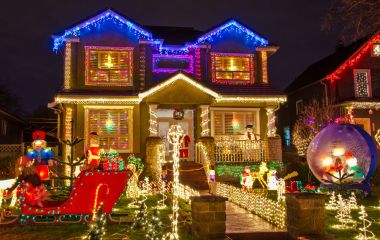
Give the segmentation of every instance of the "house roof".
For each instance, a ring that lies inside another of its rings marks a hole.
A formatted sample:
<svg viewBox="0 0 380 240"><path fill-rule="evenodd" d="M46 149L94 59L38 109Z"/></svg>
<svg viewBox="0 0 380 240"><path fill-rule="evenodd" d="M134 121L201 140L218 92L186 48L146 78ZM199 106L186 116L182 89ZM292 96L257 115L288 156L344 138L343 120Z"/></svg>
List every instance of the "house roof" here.
<svg viewBox="0 0 380 240"><path fill-rule="evenodd" d="M26 125L24 126L28 125L27 121L18 116L17 116L14 114L10 113L3 109L0 109L0 114L4 115L22 124L22 125Z"/></svg>
<svg viewBox="0 0 380 240"><path fill-rule="evenodd" d="M263 96L261 95L270 96L285 96L285 95L282 91L275 87L267 83L257 83L246 85L231 85L233 84L227 85L217 84L210 83L204 85L206 86L214 91L224 95L236 95L249 96L258 95Z"/></svg>
<svg viewBox="0 0 380 240"><path fill-rule="evenodd" d="M142 39L153 40L164 39L164 44L171 45L180 45L185 48L206 42L212 42L219 34L233 30L237 32L240 35L245 35L251 42L257 46L268 46L268 40L258 34L249 28L233 19L231 19L206 31L200 31L190 27L179 27L157 26L141 26L133 21L112 9L107 9L78 23L60 33L53 36L53 50L56 51L60 48L67 39L74 36L80 36L84 30L85 31L96 29L101 24L107 21L113 21L121 27L133 32L137 36Z"/></svg>
<svg viewBox="0 0 380 240"><path fill-rule="evenodd" d="M356 41L345 47L338 48L335 52L328 56L316 62L311 65L288 86L285 90L286 93L290 93L300 88L308 85L325 78L334 71L356 52L358 50L369 40L369 36Z"/></svg>

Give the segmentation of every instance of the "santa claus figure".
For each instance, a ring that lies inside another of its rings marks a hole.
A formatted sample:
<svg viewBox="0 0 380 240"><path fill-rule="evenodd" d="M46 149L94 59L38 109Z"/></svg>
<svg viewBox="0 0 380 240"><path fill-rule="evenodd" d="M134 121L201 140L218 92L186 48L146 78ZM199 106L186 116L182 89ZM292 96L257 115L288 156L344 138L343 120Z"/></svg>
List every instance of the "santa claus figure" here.
<svg viewBox="0 0 380 240"><path fill-rule="evenodd" d="M250 191L252 190L253 182L252 176L251 174L250 167L248 166L246 166L242 174L241 173L240 184L242 185L242 189L245 190Z"/></svg>
<svg viewBox="0 0 380 240"><path fill-rule="evenodd" d="M43 181L51 179L49 177L49 164L50 166L54 163L52 161L53 153L50 148L47 147L47 144L45 140L45 132L41 131L35 131L32 135L33 140L32 145L32 149L29 149L27 155L30 161L33 161L36 168L37 173Z"/></svg>
<svg viewBox="0 0 380 240"><path fill-rule="evenodd" d="M98 169L100 161L100 155L99 138L98 134L96 132L92 132L91 134L90 132L89 141L90 146L89 148L86 152L87 162L87 169L94 170Z"/></svg>

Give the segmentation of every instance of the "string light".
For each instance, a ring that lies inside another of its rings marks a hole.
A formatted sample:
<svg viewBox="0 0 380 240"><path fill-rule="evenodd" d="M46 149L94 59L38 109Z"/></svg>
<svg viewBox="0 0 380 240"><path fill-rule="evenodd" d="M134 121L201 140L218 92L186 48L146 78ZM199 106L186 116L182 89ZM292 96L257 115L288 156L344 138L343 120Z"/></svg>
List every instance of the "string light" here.
<svg viewBox="0 0 380 240"><path fill-rule="evenodd" d="M71 85L71 59L72 43L69 41L67 41L65 45L65 51L64 75L64 89L70 89Z"/></svg>
<svg viewBox="0 0 380 240"><path fill-rule="evenodd" d="M228 198L230 202L232 202L251 212L252 212L271 223L280 228L283 229L286 227L286 209L284 205L276 201L274 201L268 198L262 193L254 191L248 192L234 186L229 185L222 183L217 183L216 194Z"/></svg>
<svg viewBox="0 0 380 240"><path fill-rule="evenodd" d="M195 75L197 80L201 80L201 49L197 47L196 49L195 47Z"/></svg>
<svg viewBox="0 0 380 240"><path fill-rule="evenodd" d="M173 210L172 217L172 229L168 236L170 240L179 239L178 230L178 212L179 208L178 204L179 190L179 154L180 144L185 134L183 130L180 125L171 125L167 135L168 142L173 145L173 152L172 156L173 160L173 197L172 212Z"/></svg>
<svg viewBox="0 0 380 240"><path fill-rule="evenodd" d="M93 222L96 218L96 213L98 206L97 206L99 190L102 186L106 187L107 191L106 190L106 195L110 194L109 193L109 188L108 184L104 184L102 183L98 185L95 192L94 204L92 214L93 212L92 220Z"/></svg>
<svg viewBox="0 0 380 240"><path fill-rule="evenodd" d="M329 199L329 201L327 205L326 204L326 209L331 210L337 210L338 206L338 204L336 198L335 192L333 191Z"/></svg>
<svg viewBox="0 0 380 240"><path fill-rule="evenodd" d="M276 122L275 109L273 108L266 108L266 113L268 118L267 127L267 136L270 137L275 137L276 135L277 128L276 127Z"/></svg>
<svg viewBox="0 0 380 240"><path fill-rule="evenodd" d="M342 197L339 193L338 198L338 204L337 213L334 217L338 220L339 224L334 225L331 227L338 229L347 229L352 228L355 223L351 216L351 208L348 200L342 198Z"/></svg>
<svg viewBox="0 0 380 240"><path fill-rule="evenodd" d="M156 110L157 110L157 105L155 104L149 104L149 128L150 136L157 136L158 134L158 126Z"/></svg>
<svg viewBox="0 0 380 240"><path fill-rule="evenodd" d="M262 82L267 83L268 83L268 75L267 58L267 52L265 51L260 51L261 55L261 60L262 68L261 66L262 72Z"/></svg>
<svg viewBox="0 0 380 240"><path fill-rule="evenodd" d="M171 55L153 54L152 56L152 60L153 72L155 73L159 73L163 72L168 73L177 72L175 71L181 70L188 73L193 73L194 71L194 63L193 56L189 55ZM158 66L160 61L163 61L161 60L184 61L188 64L188 68L176 68L168 67L166 68L162 66Z"/></svg>
<svg viewBox="0 0 380 240"><path fill-rule="evenodd" d="M201 136L208 136L210 135L209 122L210 124L209 111L209 107L208 105L204 105L202 106L201 107L201 115L200 113L201 121Z"/></svg>
<svg viewBox="0 0 380 240"><path fill-rule="evenodd" d="M371 97L372 95L371 89L370 70L368 69L356 69L354 70L355 88L355 96L358 97Z"/></svg>
<svg viewBox="0 0 380 240"><path fill-rule="evenodd" d="M358 209L358 206L356 197L354 192L351 192L351 194L349 198L349 205L351 209Z"/></svg>

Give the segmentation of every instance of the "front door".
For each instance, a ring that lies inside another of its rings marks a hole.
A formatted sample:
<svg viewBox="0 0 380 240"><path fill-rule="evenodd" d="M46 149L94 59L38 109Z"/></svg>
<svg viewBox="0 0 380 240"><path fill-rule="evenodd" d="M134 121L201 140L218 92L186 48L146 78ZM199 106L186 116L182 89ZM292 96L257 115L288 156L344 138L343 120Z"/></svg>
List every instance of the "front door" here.
<svg viewBox="0 0 380 240"><path fill-rule="evenodd" d="M184 118L181 120L177 120L173 119L173 114L174 110L168 109L158 109L156 112L157 116L158 128L158 133L160 137L164 140L166 147L166 159L171 159L172 153L172 146L167 140L167 133L171 125L176 124L180 125L185 132L185 136L180 148L180 161L194 161L194 111L189 109L190 110L184 110Z"/></svg>

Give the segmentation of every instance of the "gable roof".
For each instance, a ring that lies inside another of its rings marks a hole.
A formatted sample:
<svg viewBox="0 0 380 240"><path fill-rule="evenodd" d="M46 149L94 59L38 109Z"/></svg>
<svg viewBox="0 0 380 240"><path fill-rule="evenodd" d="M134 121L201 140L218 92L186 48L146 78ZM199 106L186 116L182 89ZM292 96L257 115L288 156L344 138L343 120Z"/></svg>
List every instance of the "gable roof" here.
<svg viewBox="0 0 380 240"><path fill-rule="evenodd" d="M67 29L62 33L53 35L53 50L56 51L61 47L66 39L73 36L80 36L84 30L90 30L107 21L111 21L123 28L134 31L135 35L143 39L150 40L157 40L162 39L166 45L182 45L173 51L188 51L188 48L207 42L213 42L215 38L224 33L230 31L235 31L240 35L245 35L251 42L257 46L268 46L269 41L249 28L233 19L231 19L204 32L190 27L179 27L157 26L141 26L119 13L112 9L107 9ZM166 47L162 46L163 43L160 43L160 50L167 51Z"/></svg>
<svg viewBox="0 0 380 240"><path fill-rule="evenodd" d="M53 51L57 51L66 39L67 37L74 36L81 36L81 30L94 28L98 25L111 20L118 24L122 27L126 27L130 30L134 31L136 35L145 39L152 39L152 34L144 29L140 26L131 20L123 16L115 11L116 10L108 9L96 15L87 19L76 25L64 31L63 33L53 36Z"/></svg>
<svg viewBox="0 0 380 240"><path fill-rule="evenodd" d="M214 27L207 31L205 31L206 33L198 38L197 43L208 42L213 41L213 38L218 35L222 33L230 30L234 30L251 38L255 42L260 43L257 45L263 46L267 46L268 44L268 40L264 38L247 27L233 19L231 19L227 21L226 22Z"/></svg>
<svg viewBox="0 0 380 240"><path fill-rule="evenodd" d="M363 46L363 44L367 42L369 38L365 36L365 38L360 39L345 47L338 49L330 55L312 64L293 81L289 85L285 90L286 93L290 93L300 88L321 80L325 78L334 71L359 49Z"/></svg>

